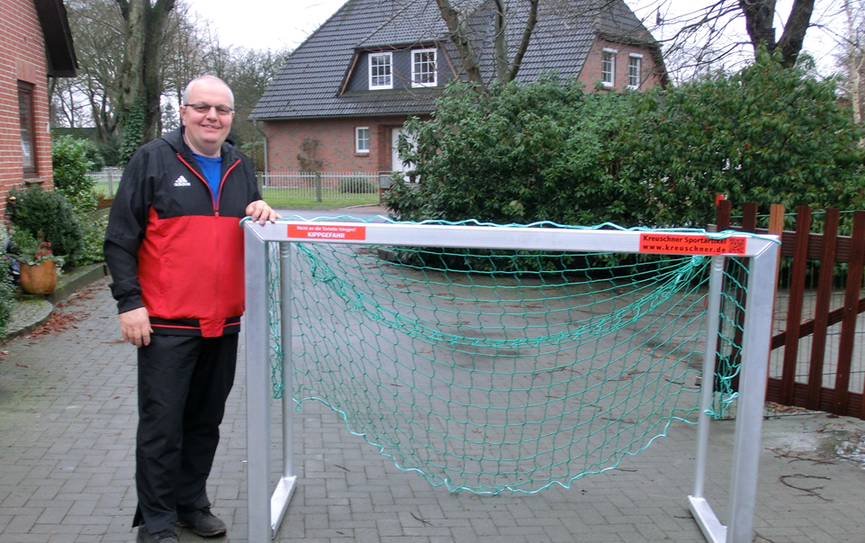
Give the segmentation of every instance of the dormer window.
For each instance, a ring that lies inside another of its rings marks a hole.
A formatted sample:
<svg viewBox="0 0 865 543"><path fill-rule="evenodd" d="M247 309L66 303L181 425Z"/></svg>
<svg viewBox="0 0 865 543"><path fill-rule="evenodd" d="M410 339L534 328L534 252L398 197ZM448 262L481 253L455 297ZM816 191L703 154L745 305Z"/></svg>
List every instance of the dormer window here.
<svg viewBox="0 0 865 543"><path fill-rule="evenodd" d="M371 53L369 56L369 87L371 90L382 89L393 89L392 53L386 52L384 53Z"/></svg>
<svg viewBox="0 0 865 543"><path fill-rule="evenodd" d="M412 87L432 87L437 86L436 53L436 49L426 49L422 50L412 50Z"/></svg>

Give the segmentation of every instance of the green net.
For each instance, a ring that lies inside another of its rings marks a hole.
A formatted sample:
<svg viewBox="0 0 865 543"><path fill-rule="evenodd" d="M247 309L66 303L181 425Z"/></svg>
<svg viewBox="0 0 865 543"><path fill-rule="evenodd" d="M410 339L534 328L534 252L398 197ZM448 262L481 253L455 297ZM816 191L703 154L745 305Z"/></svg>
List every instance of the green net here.
<svg viewBox="0 0 865 543"><path fill-rule="evenodd" d="M541 253L300 243L290 245L292 396L299 406L306 400L319 400L341 414L349 431L377 447L401 469L416 471L435 486L493 494L506 490L530 493L558 484L567 487L577 478L615 468L622 459L647 447L676 420L695 422L704 349L709 258L688 256ZM745 268L739 264L726 279L720 335L709 342L723 361L716 378L715 416L722 414L735 394L735 348L743 299L739 294ZM281 359L288 344L281 339L280 291L279 244L269 243L269 267L272 365L275 396L282 395Z"/></svg>

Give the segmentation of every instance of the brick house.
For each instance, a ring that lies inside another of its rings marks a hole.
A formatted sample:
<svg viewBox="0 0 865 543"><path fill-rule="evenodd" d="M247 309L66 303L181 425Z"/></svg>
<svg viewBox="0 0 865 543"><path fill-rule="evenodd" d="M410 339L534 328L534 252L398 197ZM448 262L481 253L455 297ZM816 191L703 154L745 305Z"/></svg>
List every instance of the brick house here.
<svg viewBox="0 0 865 543"><path fill-rule="evenodd" d="M0 98L0 214L5 211L6 200L9 189L35 183L50 187L52 182L51 139L49 131L49 78L76 76L77 64L65 8L61 0L0 0Z"/></svg>
<svg viewBox="0 0 865 543"><path fill-rule="evenodd" d="M434 0L349 0L289 56L286 64L261 97L250 117L266 137L265 153L268 172L302 171L299 157L319 162L322 171L384 172L404 170L394 145L407 116L428 116L447 82L461 76L460 60ZM627 88L642 89L667 83L659 45L622 0L568 0L564 2L542 2L535 29L517 77L521 81L532 81L545 72L556 71L562 79L575 77L589 89L618 90ZM493 14L490 0L477 0L469 22L485 81L495 78L491 34ZM522 30L519 17L509 24L509 41L515 49ZM522 10L524 22L526 2L508 1L512 10Z"/></svg>

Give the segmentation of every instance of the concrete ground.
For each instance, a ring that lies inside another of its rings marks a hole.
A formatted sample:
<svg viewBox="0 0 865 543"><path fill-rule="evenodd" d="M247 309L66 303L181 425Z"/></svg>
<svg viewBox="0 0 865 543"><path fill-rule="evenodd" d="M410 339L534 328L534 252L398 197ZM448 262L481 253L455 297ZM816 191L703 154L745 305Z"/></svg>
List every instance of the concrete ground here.
<svg viewBox="0 0 865 543"><path fill-rule="evenodd" d="M554 487L534 495L480 496L431 487L421 476L401 471L361 439L351 435L333 411L314 402L295 415L295 464L300 481L276 541L324 543L350 542L485 543L705 541L687 506L687 495L693 492L696 427L674 423L667 438L656 440L647 450L622 462L617 469L575 481L570 489ZM122 343L107 279L99 279L59 304L46 324L0 347L0 543L133 542L136 536L130 525L135 506L133 449L137 416L134 348ZM814 413L798 413L770 409L764 422L754 541L778 543L865 543L865 421ZM216 541L247 542L244 361L241 355L237 381L228 403L220 447L209 483L213 511L228 523L229 535ZM726 523L734 420L713 422L706 497L722 521ZM180 541L204 541L184 529Z"/></svg>

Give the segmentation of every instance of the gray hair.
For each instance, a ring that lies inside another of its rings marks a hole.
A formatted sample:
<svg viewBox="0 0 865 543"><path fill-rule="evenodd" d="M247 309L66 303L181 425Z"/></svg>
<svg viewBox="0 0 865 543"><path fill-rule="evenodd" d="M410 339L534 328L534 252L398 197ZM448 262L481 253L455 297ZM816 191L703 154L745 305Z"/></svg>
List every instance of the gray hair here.
<svg viewBox="0 0 865 543"><path fill-rule="evenodd" d="M193 85L198 82L207 80L217 82L223 85L228 90L231 102L231 107L234 108L234 96L230 87L220 78L214 75L207 74L195 78L190 81L182 93L182 103L184 104L188 103L188 97Z"/></svg>

